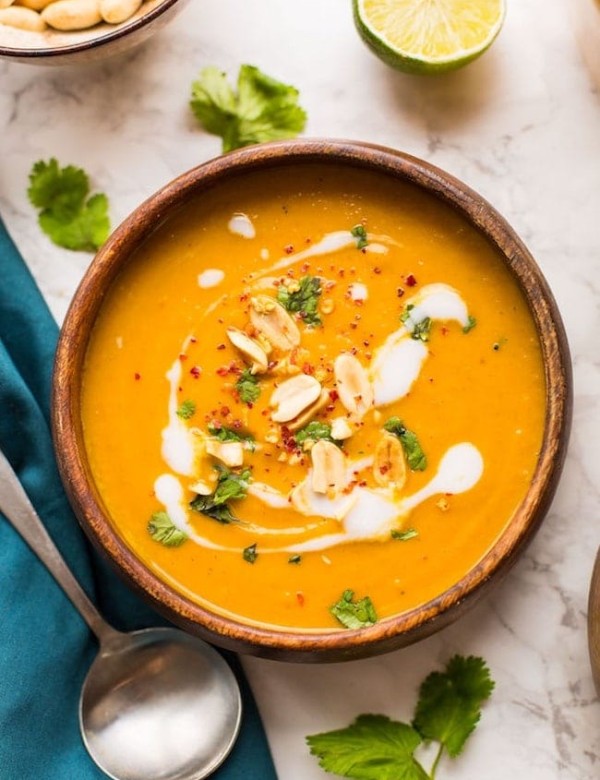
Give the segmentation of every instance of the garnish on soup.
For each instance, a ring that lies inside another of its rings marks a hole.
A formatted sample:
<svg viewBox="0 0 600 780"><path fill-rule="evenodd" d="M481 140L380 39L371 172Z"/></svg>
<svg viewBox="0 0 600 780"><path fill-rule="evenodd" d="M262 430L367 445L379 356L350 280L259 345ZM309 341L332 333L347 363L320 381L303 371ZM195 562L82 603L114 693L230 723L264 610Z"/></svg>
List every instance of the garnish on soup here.
<svg viewBox="0 0 600 780"><path fill-rule="evenodd" d="M210 198L190 205L155 231L108 293L90 345L83 388L83 422L91 466L108 509L128 544L165 579L191 597L249 621L296 627L351 628L381 620L427 601L460 579L491 547L526 491L535 467L544 421L544 382L540 348L532 320L518 287L490 245L457 214L415 188L362 172L310 166L284 168L216 187ZM153 541L178 537L189 541L174 550ZM154 513L163 519L150 530L143 520ZM498 357L492 348L500 333L504 347Z"/></svg>

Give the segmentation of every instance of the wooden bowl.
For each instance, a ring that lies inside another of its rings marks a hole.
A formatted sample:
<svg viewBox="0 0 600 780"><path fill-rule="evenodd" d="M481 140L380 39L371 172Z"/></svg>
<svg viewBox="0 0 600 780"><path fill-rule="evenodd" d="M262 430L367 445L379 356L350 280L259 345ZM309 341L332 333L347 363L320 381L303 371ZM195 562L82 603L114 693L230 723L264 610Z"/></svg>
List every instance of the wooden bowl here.
<svg viewBox="0 0 600 780"><path fill-rule="evenodd" d="M354 659L392 650L422 639L457 619L509 570L534 535L548 509L558 482L566 452L571 416L571 372L568 345L555 301L536 263L510 226L487 202L461 182L422 160L385 148L353 142L325 140L300 140L261 145L240 150L213 160L180 176L142 204L111 236L89 268L67 314L59 342L54 375L53 422L56 451L64 485L86 534L125 578L159 612L181 627L227 649L283 660L310 662ZM313 630L304 632L250 625L210 611L180 594L149 570L119 536L104 511L86 459L80 415L80 381L88 340L106 290L137 248L155 229L184 203L230 177L251 176L253 171L316 161L375 171L414 185L455 209L496 247L523 292L539 334L545 369L547 411L542 445L535 472L522 503L493 547L460 581L424 605L359 630Z"/></svg>
<svg viewBox="0 0 600 780"><path fill-rule="evenodd" d="M56 65L65 65L95 62L108 56L116 55L142 43L161 28L182 9L188 0L146 0L138 11L127 21L116 25L100 24L86 30L66 32L49 29L43 32L29 32L0 24L0 58L25 63Z"/></svg>

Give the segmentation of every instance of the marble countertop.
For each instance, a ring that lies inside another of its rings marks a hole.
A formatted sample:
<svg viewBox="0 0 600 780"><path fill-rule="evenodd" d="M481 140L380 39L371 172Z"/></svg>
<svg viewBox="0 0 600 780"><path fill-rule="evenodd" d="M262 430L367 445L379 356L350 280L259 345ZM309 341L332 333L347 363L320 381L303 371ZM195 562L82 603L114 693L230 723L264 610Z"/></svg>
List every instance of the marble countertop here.
<svg viewBox="0 0 600 780"><path fill-rule="evenodd" d="M485 777L489 780L591 780L600 776L600 703L595 697L588 660L586 633L587 590L600 529L600 373L598 342L600 321L600 97L579 52L570 0L520 0L510 3L504 30L484 58L453 74L427 80L389 70L366 49L353 28L349 0L304 0L300 4L273 0L197 0L144 47L112 61L76 69L0 63L0 211L59 321L91 256L58 249L42 235L26 198L27 176L34 160L51 157L86 167L96 188L109 194L113 224L169 179L220 152L220 140L201 131L187 107L190 83L202 67L212 63L234 75L241 63L250 63L299 88L309 119L306 135L360 139L392 146L421 157L457 175L493 203L523 237L550 283L564 318L573 356L575 384L574 428L565 472L551 510L530 548L498 589L455 625L415 646L374 659L328 666L296 666L250 658L244 661L264 719L281 780L316 780L325 776L305 747L304 735L347 725L360 712L380 712L401 720L410 718L419 681L455 653L482 655L488 662L498 685L477 732L459 761L446 761L437 773L440 779Z"/></svg>

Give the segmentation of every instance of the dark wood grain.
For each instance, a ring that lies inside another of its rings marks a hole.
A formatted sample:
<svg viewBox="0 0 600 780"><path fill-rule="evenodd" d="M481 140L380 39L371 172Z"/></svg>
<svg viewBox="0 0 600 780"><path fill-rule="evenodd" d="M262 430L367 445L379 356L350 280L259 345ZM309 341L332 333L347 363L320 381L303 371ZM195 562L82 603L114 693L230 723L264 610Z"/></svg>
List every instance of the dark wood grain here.
<svg viewBox="0 0 600 780"><path fill-rule="evenodd" d="M53 402L53 433L60 471L71 502L86 533L116 569L158 611L184 629L225 648L281 660L311 662L348 660L386 652L420 640L456 620L505 576L535 534L552 501L566 455L572 408L572 380L568 345L559 312L547 284L531 254L506 221L481 196L450 175L421 160L390 149L353 142L314 139L272 143L239 150L213 160L180 176L141 205L113 234L95 258L76 293L62 329L55 364ZM527 494L492 549L457 584L424 605L361 630L327 630L304 632L250 625L210 611L184 597L152 573L125 544L112 525L91 476L83 443L80 414L80 384L83 362L91 330L107 289L137 247L184 202L206 191L217 182L233 177L252 175L253 170L308 162L364 168L416 185L457 210L499 250L509 270L521 288L531 312L542 346L546 385L546 412L544 434L537 466Z"/></svg>

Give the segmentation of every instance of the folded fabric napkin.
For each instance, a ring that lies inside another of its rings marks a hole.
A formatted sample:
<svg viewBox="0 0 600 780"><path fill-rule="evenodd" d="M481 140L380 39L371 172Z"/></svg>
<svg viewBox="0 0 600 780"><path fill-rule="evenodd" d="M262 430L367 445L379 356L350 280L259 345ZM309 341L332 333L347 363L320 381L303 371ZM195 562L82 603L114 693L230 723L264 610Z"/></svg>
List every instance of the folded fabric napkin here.
<svg viewBox="0 0 600 780"><path fill-rule="evenodd" d="M4 780L86 780L105 777L90 759L80 739L78 720L78 699L83 680L97 650L97 642L58 585L2 515L0 515L0 622L0 777ZM163 620L112 574L88 545L69 506L56 469L49 428L51 371L58 329L29 272L0 220L0 447L10 461L47 528L73 572L104 615L118 629L127 630L163 624ZM236 656L224 654L235 672L242 690L244 713L240 735L231 755L213 776L219 780L269 780L276 776L259 715Z"/></svg>

